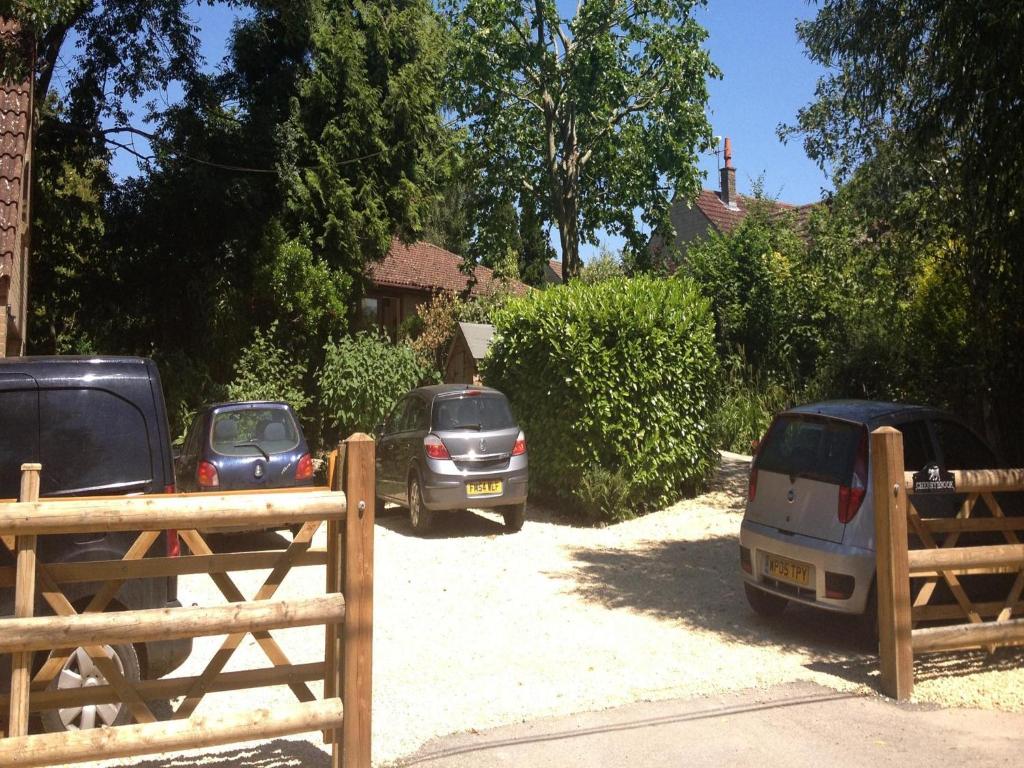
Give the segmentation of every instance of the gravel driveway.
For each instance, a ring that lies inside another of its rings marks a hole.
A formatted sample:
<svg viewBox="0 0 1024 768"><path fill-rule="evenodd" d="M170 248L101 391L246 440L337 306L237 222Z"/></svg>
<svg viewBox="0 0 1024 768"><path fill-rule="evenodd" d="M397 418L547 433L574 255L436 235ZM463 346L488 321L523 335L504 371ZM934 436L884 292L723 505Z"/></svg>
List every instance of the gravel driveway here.
<svg viewBox="0 0 1024 768"><path fill-rule="evenodd" d="M413 537L407 518L396 509L378 520L376 554L373 730L375 765L391 763L436 736L518 722L544 716L596 710L628 702L700 696L806 680L837 689L874 693L877 662L852 641L854 622L793 608L774 622L758 618L746 607L738 574L736 542L746 487L746 460L726 454L718 480L709 493L646 517L603 529L575 527L541 509L530 509L523 532L506 536L496 515L464 513L442 520L434 537ZM991 657L981 653L945 655L917 662L916 702L1024 711L1024 652L1003 650ZM277 740L202 760L201 765L327 765L315 733L306 740ZM289 701L288 689L259 690L207 696L197 713ZM275 634L295 662L322 659L322 630L297 629ZM184 603L215 604L223 601L207 577L182 577L179 590ZM322 569L303 569L288 576L280 596L316 593L323 585ZM221 638L199 639L192 657L178 675L198 674ZM234 669L266 665L258 648L249 637L228 667ZM260 584L264 573L240 574L236 580L248 595ZM162 758L140 763L147 766L200 765L199 760ZM264 535L264 546L282 545L280 536Z"/></svg>

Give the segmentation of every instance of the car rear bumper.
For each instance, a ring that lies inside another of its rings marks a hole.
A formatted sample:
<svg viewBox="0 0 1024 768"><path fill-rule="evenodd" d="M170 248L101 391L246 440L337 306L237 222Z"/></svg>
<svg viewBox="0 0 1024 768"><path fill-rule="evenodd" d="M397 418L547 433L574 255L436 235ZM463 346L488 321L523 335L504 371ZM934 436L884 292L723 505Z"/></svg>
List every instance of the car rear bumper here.
<svg viewBox="0 0 1024 768"><path fill-rule="evenodd" d="M520 473L487 475L475 474L471 476L455 478L427 474L423 479L422 493L424 505L433 511L470 508L490 508L525 503L527 499L528 473L524 471ZM468 484L488 481L502 481L502 490L500 494L478 496L469 494L467 490Z"/></svg>
<svg viewBox="0 0 1024 768"><path fill-rule="evenodd" d="M784 597L792 601L835 612L860 614L864 612L875 571L875 551L825 541L797 534L785 534L773 528L744 520L741 526L740 546L749 550L752 573L741 570L744 581L770 593ZM772 577L768 572L768 558L772 555L810 566L809 584L802 586ZM826 572L854 577L854 589L849 598L842 599L826 597Z"/></svg>

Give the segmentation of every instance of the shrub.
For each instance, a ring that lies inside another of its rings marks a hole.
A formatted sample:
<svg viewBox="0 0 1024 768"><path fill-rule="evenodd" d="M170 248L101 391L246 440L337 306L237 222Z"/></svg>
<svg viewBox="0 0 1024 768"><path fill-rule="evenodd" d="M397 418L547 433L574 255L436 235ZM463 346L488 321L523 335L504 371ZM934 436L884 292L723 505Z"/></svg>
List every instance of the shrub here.
<svg viewBox="0 0 1024 768"><path fill-rule="evenodd" d="M618 278L591 285L575 282L510 300L492 315L497 334L484 365L485 381L506 393L529 441L531 480L536 491L568 499L574 496L579 478L592 466L619 473L628 481L634 508L641 510L675 501L681 493L694 490L711 472L716 461L709 428L717 364L709 305L690 281Z"/></svg>
<svg viewBox="0 0 1024 768"><path fill-rule="evenodd" d="M234 378L227 388L227 397L232 400L282 400L289 403L297 413L302 413L310 405L311 399L306 394L303 383L307 370L305 365L295 360L280 346L273 341L278 329L275 321L266 332L255 330L253 341L243 349L234 367Z"/></svg>
<svg viewBox="0 0 1024 768"><path fill-rule="evenodd" d="M336 342L328 341L324 348L325 360L316 377L321 398L323 427L329 434L325 435L327 445L356 431L371 432L386 416L397 400L409 390L421 384L439 381L436 370L422 364L408 344L394 345L381 335L361 331L353 337L345 337Z"/></svg>
<svg viewBox="0 0 1024 768"><path fill-rule="evenodd" d="M625 272L621 260L609 250L602 248L594 259L584 264L579 276L579 280L585 283L592 284L615 278L624 276Z"/></svg>
<svg viewBox="0 0 1024 768"><path fill-rule="evenodd" d="M759 375L751 366L744 365L741 358L733 357L725 363L724 382L718 406L712 419L712 431L715 445L720 448L744 454L750 454L752 442L763 438L774 416L793 404L792 387L788 387Z"/></svg>
<svg viewBox="0 0 1024 768"><path fill-rule="evenodd" d="M620 522L633 518L635 513L631 505L630 485L620 470L610 471L602 467L597 466L587 468L580 477L580 482L574 493L583 514L592 522Z"/></svg>

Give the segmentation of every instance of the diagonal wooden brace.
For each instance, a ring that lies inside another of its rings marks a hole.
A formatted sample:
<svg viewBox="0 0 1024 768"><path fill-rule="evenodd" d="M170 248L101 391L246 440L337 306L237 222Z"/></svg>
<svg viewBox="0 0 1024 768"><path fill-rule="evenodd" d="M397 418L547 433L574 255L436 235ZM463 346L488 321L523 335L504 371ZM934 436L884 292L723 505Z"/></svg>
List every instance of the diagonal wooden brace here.
<svg viewBox="0 0 1024 768"><path fill-rule="evenodd" d="M32 680L34 688L43 689L54 679L75 649L63 648L52 651L48 659ZM107 582L92 598L82 613L103 612L120 589L126 579L114 579ZM122 559L124 561L138 560L144 557L161 532L157 531L141 532ZM43 595L59 615L70 615L60 613L51 601L50 595L64 597L63 593L53 579L48 579L47 586L43 587ZM98 664L102 661L89 653Z"/></svg>
<svg viewBox="0 0 1024 768"><path fill-rule="evenodd" d="M213 679L221 672L248 633L235 633L227 637L174 713L175 720L189 717L200 703ZM294 558L309 548L311 539L321 525L321 521L311 521L304 524L290 545L281 555L272 571L252 600L266 600L274 595L293 564ZM285 666L291 663L284 652L268 632L258 632L252 634L274 666ZM227 574L210 574L213 580L229 602L245 602L245 597ZM179 531L180 536L195 554L213 554L205 540L197 531ZM302 682L288 685L301 702L313 701L315 697L309 688Z"/></svg>

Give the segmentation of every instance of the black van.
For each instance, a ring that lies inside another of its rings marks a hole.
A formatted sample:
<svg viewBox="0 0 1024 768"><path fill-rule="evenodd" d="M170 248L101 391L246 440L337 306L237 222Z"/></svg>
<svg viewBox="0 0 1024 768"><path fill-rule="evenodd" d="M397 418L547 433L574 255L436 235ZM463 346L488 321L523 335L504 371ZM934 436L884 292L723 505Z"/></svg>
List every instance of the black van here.
<svg viewBox="0 0 1024 768"><path fill-rule="evenodd" d="M22 463L41 463L40 495L45 497L172 493L175 489L170 437L160 377L153 360L131 357L27 357L0 359L0 499L17 499ZM121 559L138 534L126 532L105 534L74 534L40 537L37 545L40 559L46 563ZM178 668L191 652L191 639L111 646L115 661L129 679L158 678ZM126 580L107 610L132 610L178 606L176 577ZM127 706L110 704L43 712L42 721L47 730L99 727L128 721ZM85 653L73 653L56 682L61 688L101 684L105 681ZM64 593L78 610L82 610L102 584L64 584ZM176 532L170 531L155 542L148 556L176 556L180 551ZM10 657L0 656L0 693L9 690ZM13 614L13 590L0 589L0 616ZM0 566L13 565L13 556L0 545ZM39 615L52 613L41 599L35 608ZM44 660L37 653L36 666Z"/></svg>

